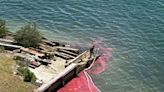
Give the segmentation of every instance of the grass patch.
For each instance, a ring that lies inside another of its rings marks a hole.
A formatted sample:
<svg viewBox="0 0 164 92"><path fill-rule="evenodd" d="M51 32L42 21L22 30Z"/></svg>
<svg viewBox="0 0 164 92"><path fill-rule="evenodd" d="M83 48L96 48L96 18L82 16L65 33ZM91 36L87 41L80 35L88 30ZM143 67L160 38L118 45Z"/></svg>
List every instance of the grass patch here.
<svg viewBox="0 0 164 92"><path fill-rule="evenodd" d="M22 81L19 77L13 74L13 71L16 71L16 67L15 66L16 64L14 60L13 60L11 55L0 53L0 59L1 57L0 62L0 92L32 92L32 90L36 88L35 85L32 84L27 82Z"/></svg>

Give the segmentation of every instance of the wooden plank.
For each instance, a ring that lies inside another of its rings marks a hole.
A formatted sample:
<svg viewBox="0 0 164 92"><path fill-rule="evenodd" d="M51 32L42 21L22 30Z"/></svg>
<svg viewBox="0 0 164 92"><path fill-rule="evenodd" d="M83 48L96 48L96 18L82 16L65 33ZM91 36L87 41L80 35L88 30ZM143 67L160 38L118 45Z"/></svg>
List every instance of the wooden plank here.
<svg viewBox="0 0 164 92"><path fill-rule="evenodd" d="M56 46L56 44L50 41L46 40L41 40L44 42L48 45L52 46Z"/></svg>
<svg viewBox="0 0 164 92"><path fill-rule="evenodd" d="M22 46L14 45L10 44L0 43L0 46L9 47L13 48L18 49L22 48Z"/></svg>
<svg viewBox="0 0 164 92"><path fill-rule="evenodd" d="M55 56L56 55L67 60L72 59L70 57L60 54L59 52L55 52Z"/></svg>
<svg viewBox="0 0 164 92"><path fill-rule="evenodd" d="M36 68L36 66L29 64L28 66L34 69Z"/></svg>
<svg viewBox="0 0 164 92"><path fill-rule="evenodd" d="M75 53L79 52L79 49L71 48L67 47L63 47L57 46L54 48L60 49L72 51L77 52Z"/></svg>
<svg viewBox="0 0 164 92"><path fill-rule="evenodd" d="M65 50L60 49L59 51L62 52L75 56L78 56L78 54Z"/></svg>
<svg viewBox="0 0 164 92"><path fill-rule="evenodd" d="M72 59L76 57L74 56L72 56L68 54L61 52L57 52L61 55L62 55L72 58Z"/></svg>
<svg viewBox="0 0 164 92"><path fill-rule="evenodd" d="M14 41L13 40L3 39L0 38L0 42L12 43L14 43Z"/></svg>
<svg viewBox="0 0 164 92"><path fill-rule="evenodd" d="M75 58L69 61L66 65L70 65L72 63L78 63L79 61L80 60L84 58L85 57L83 56L88 57L86 56L88 52L86 51L84 52Z"/></svg>
<svg viewBox="0 0 164 92"><path fill-rule="evenodd" d="M27 48L22 48L20 49L28 53L38 56L43 57L45 55L34 50Z"/></svg>
<svg viewBox="0 0 164 92"><path fill-rule="evenodd" d="M37 61L45 63L51 64L51 62L45 59L42 59L38 57L34 56L33 56Z"/></svg>

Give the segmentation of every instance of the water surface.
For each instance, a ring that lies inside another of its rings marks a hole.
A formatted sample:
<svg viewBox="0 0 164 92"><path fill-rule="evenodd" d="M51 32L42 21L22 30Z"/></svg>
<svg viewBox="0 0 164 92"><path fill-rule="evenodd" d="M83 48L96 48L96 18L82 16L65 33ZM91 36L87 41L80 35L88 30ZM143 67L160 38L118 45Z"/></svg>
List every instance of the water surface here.
<svg viewBox="0 0 164 92"><path fill-rule="evenodd" d="M0 18L7 20L8 29L14 32L27 22L32 21L37 23L42 34L43 34L51 39L59 40L67 42L89 44L93 39L98 38L103 39L107 46L113 48L113 58L109 63L109 67L105 72L101 74L96 76L92 76L96 84L102 92L163 92L164 88L164 56L163 58L164 52L164 0L34 0L0 0Z"/></svg>

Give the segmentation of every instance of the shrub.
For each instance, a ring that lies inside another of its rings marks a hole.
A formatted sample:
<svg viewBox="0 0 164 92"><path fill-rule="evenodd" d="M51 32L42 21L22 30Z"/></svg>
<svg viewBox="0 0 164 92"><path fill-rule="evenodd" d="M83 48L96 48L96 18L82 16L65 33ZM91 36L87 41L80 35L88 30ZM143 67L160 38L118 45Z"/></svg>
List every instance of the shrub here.
<svg viewBox="0 0 164 92"><path fill-rule="evenodd" d="M25 61L16 60L16 64L20 66L21 67L26 67L28 64L28 62L24 60Z"/></svg>
<svg viewBox="0 0 164 92"><path fill-rule="evenodd" d="M38 30L37 29L36 24L34 23L29 23L29 24L24 26L24 27L21 28L21 30L17 31L15 36L15 40L16 40L18 44L26 47L35 47L39 46L39 42L40 43L42 38Z"/></svg>
<svg viewBox="0 0 164 92"><path fill-rule="evenodd" d="M6 26L6 22L5 21L0 19L0 38L4 37L6 35L7 31Z"/></svg>
<svg viewBox="0 0 164 92"><path fill-rule="evenodd" d="M23 61L25 59L20 56L14 56L14 60L18 60L21 61L22 60Z"/></svg>
<svg viewBox="0 0 164 92"><path fill-rule="evenodd" d="M28 68L24 67L18 67L17 71L18 69L18 74L22 76L23 76L24 81L28 82L35 83L36 79L37 79L35 75L33 75L35 74L31 72Z"/></svg>
<svg viewBox="0 0 164 92"><path fill-rule="evenodd" d="M25 68L23 73L24 81L29 82L31 82L32 76L34 74L31 73L29 69Z"/></svg>
<svg viewBox="0 0 164 92"><path fill-rule="evenodd" d="M35 75L32 73L31 83L35 84L33 83L35 83L37 79Z"/></svg>
<svg viewBox="0 0 164 92"><path fill-rule="evenodd" d="M17 70L18 75L19 75L23 76L24 72L24 67L18 67Z"/></svg>
<svg viewBox="0 0 164 92"><path fill-rule="evenodd" d="M0 53L3 53L5 50L6 49L2 46L0 46Z"/></svg>

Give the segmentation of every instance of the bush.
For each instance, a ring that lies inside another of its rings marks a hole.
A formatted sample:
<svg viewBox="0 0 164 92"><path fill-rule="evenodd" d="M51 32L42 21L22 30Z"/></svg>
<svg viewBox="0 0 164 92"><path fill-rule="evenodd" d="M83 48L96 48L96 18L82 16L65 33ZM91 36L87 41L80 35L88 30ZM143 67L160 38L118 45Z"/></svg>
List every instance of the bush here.
<svg viewBox="0 0 164 92"><path fill-rule="evenodd" d="M25 59L20 56L14 56L14 60L24 61L23 60Z"/></svg>
<svg viewBox="0 0 164 92"><path fill-rule="evenodd" d="M31 83L35 84L33 83L35 83L37 79L35 75L33 74L32 73Z"/></svg>
<svg viewBox="0 0 164 92"><path fill-rule="evenodd" d="M26 67L28 64L28 62L24 60L25 61L16 60L16 64L20 66L21 67Z"/></svg>
<svg viewBox="0 0 164 92"><path fill-rule="evenodd" d="M23 75L24 79L24 81L29 82L31 82L32 77L33 73L31 73L29 69L25 68L24 71Z"/></svg>
<svg viewBox="0 0 164 92"><path fill-rule="evenodd" d="M2 46L0 46L0 53L3 53L5 50L6 49Z"/></svg>
<svg viewBox="0 0 164 92"><path fill-rule="evenodd" d="M24 27L21 28L21 30L17 31L15 37L15 39L19 45L21 45L25 47L35 47L39 46L39 42L40 43L42 38L39 32L36 27L36 24L34 23L29 23L29 24L24 26Z"/></svg>
<svg viewBox="0 0 164 92"><path fill-rule="evenodd" d="M18 74L22 76L23 76L24 81L28 82L35 83L36 79L37 79L35 75L27 68L25 67L18 67L17 71L18 69Z"/></svg>
<svg viewBox="0 0 164 92"><path fill-rule="evenodd" d="M7 31L6 26L6 22L5 21L0 19L0 38L4 37L6 35Z"/></svg>
<svg viewBox="0 0 164 92"><path fill-rule="evenodd" d="M18 67L17 70L17 74L23 76L24 72L24 67Z"/></svg>

